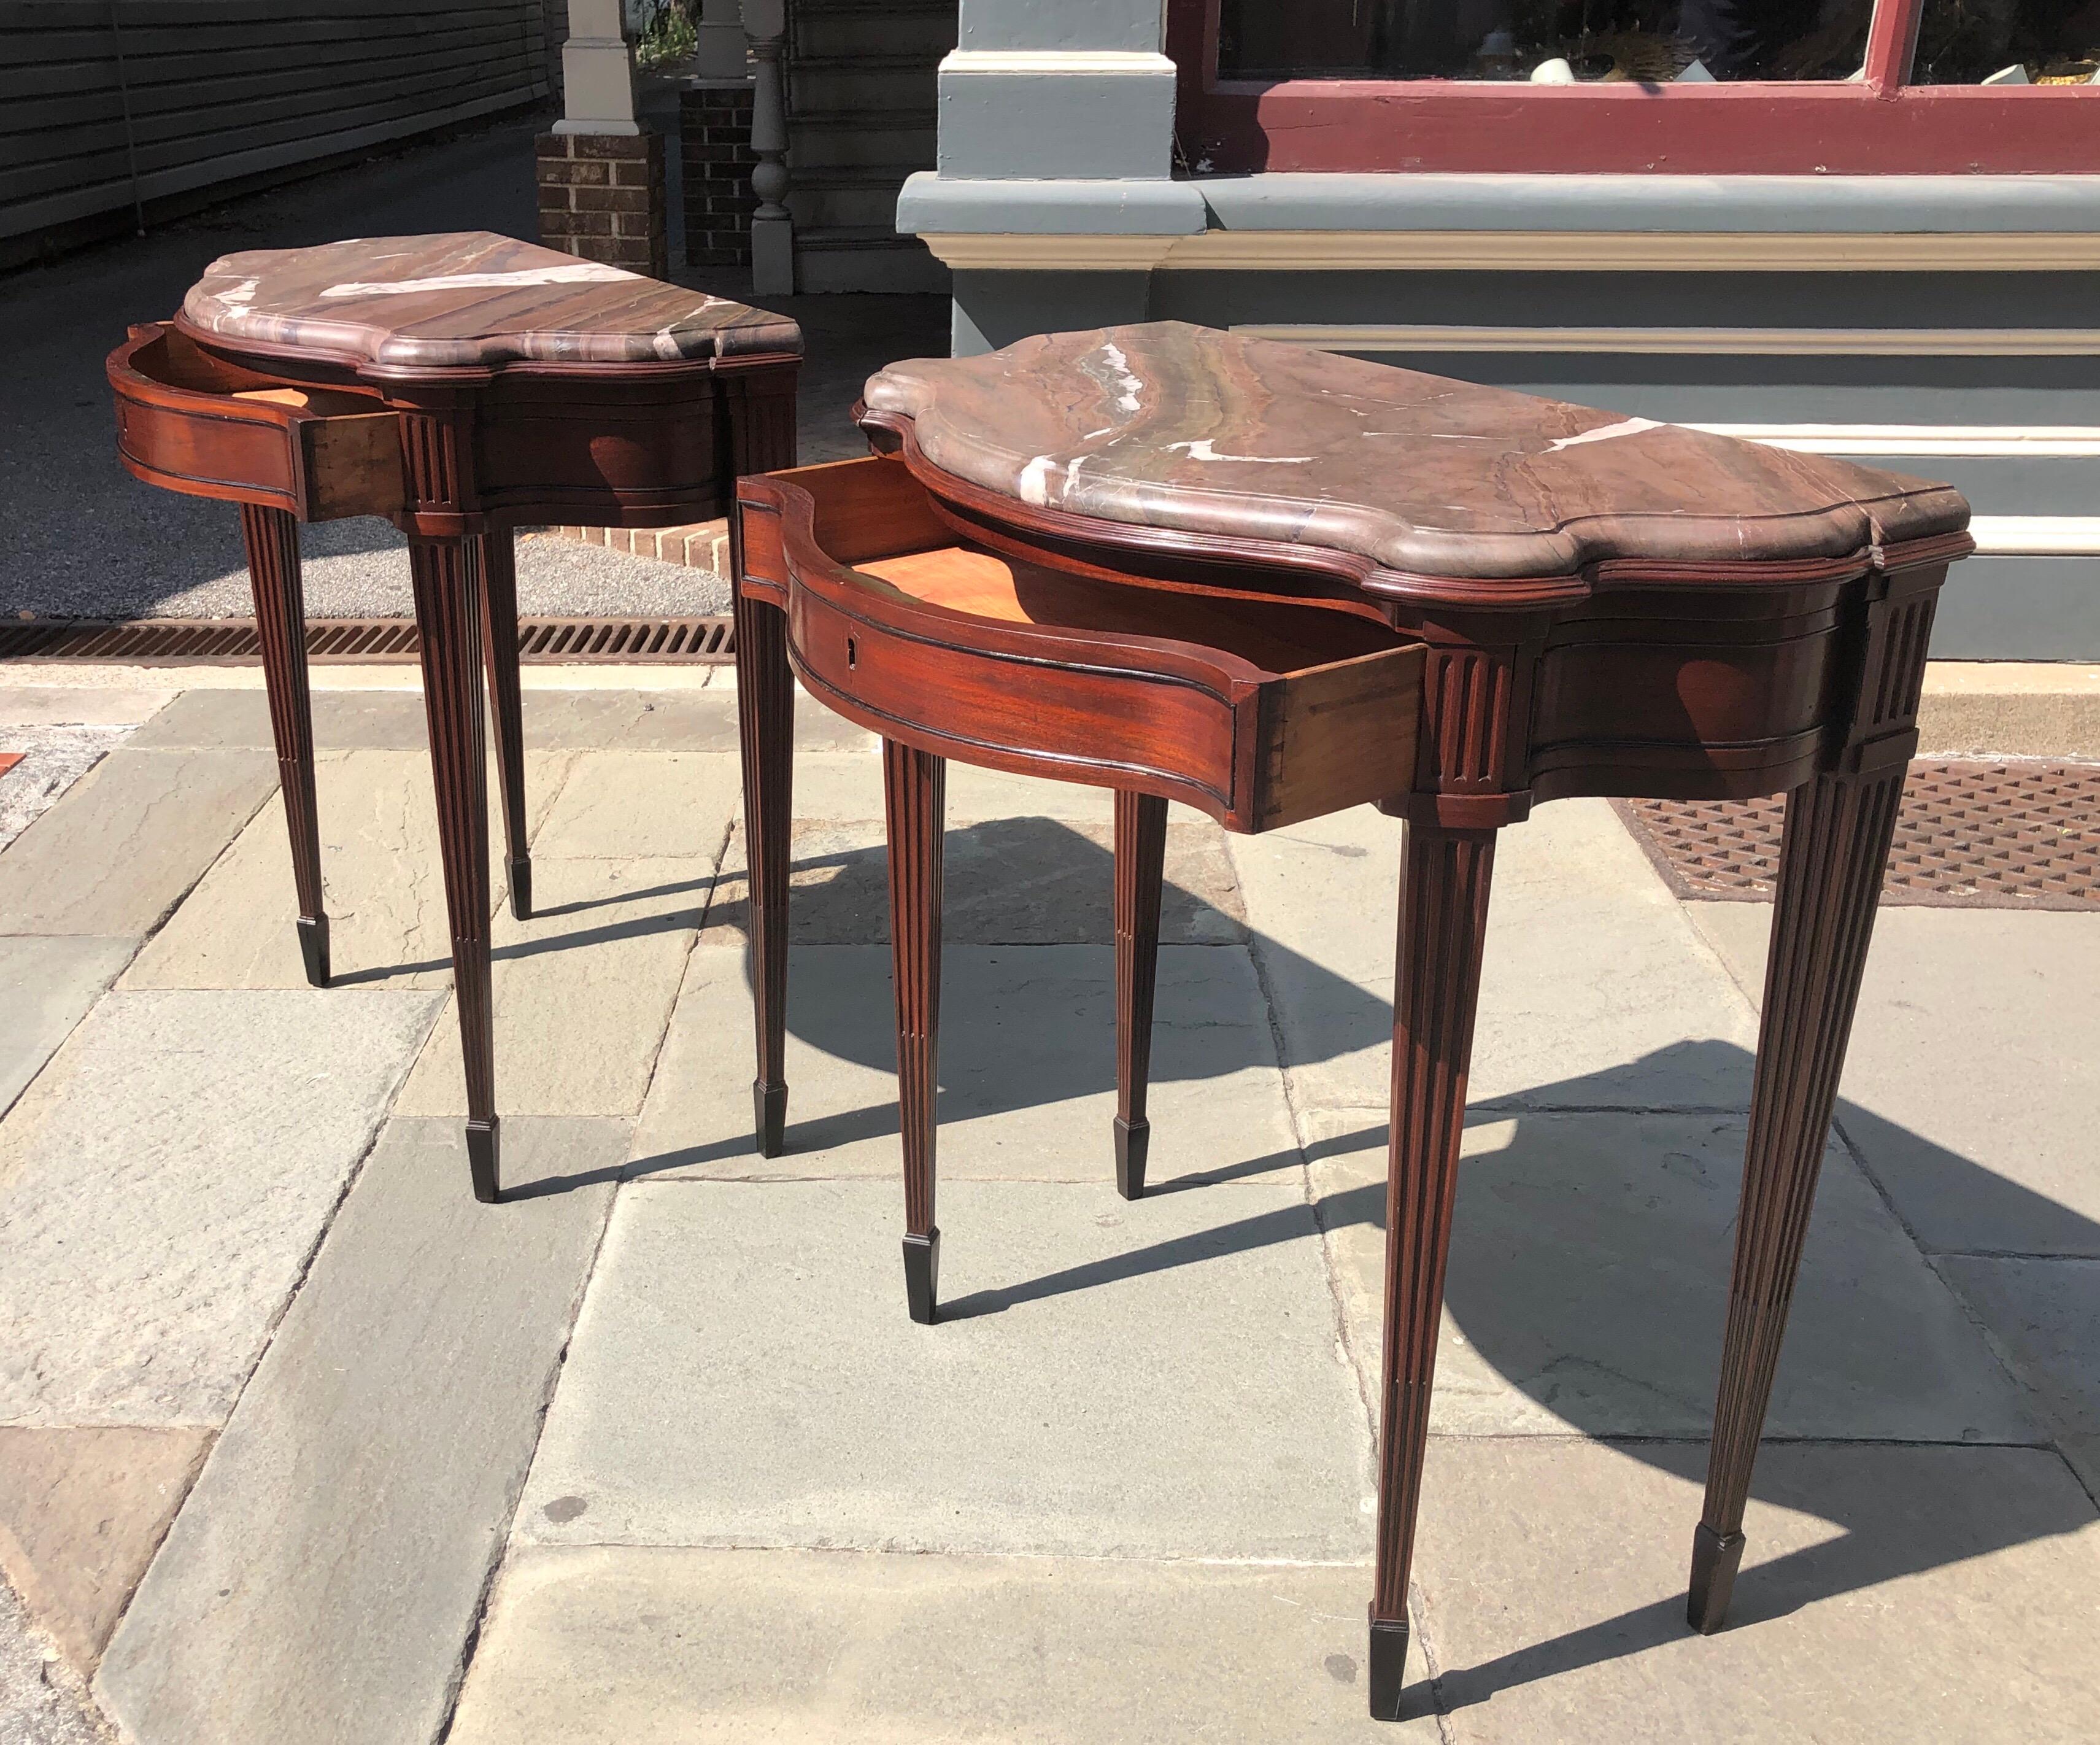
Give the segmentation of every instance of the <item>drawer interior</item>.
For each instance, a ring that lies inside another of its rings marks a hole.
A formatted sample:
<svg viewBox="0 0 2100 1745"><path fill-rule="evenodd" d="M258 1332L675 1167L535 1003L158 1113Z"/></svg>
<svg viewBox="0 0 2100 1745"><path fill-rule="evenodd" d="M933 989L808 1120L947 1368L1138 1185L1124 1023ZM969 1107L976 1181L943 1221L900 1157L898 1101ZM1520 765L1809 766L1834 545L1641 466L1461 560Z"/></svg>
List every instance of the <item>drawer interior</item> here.
<svg viewBox="0 0 2100 1745"><path fill-rule="evenodd" d="M210 355L170 328L149 342L132 351L128 360L130 368L148 379L188 393L202 394L273 406L322 417L376 413L384 409L377 394L295 384L242 368Z"/></svg>
<svg viewBox="0 0 2100 1745"><path fill-rule="evenodd" d="M979 619L1169 639L1226 652L1265 671L1288 674L1409 646L1411 641L1370 619L1323 607L1102 581L964 543L858 562L854 569L917 601Z"/></svg>

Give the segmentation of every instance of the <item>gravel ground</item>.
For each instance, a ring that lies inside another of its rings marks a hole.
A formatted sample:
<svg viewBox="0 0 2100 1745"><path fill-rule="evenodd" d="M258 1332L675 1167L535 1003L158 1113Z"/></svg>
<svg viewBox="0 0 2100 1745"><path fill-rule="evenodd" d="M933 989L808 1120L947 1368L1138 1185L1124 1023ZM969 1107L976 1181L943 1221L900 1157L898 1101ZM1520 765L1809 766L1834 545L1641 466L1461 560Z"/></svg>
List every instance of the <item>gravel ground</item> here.
<svg viewBox="0 0 2100 1745"><path fill-rule="evenodd" d="M0 368L0 617L246 616L252 612L236 517L227 505L165 493L131 479L116 462L104 360L129 322L165 316L210 259L236 249L301 245L346 236L481 228L531 238L536 228L532 143L538 123L513 121L444 144L418 148L253 196L157 230L0 279L0 320L19 340ZM802 373L801 448L805 462L866 452L847 414L865 376L891 358L947 350L948 303L944 298L844 296L766 300L803 323L810 359ZM549 537L525 537L518 547L521 610L536 615L692 613L726 610L723 585L708 573ZM302 529L307 610L312 616L407 615L412 607L402 539L388 524L368 518ZM733 274L690 277L717 294L748 298L748 285Z"/></svg>
<svg viewBox="0 0 2100 1745"><path fill-rule="evenodd" d="M134 729L126 727L0 727L0 752L22 753L22 761L0 775L0 849L8 845Z"/></svg>
<svg viewBox="0 0 2100 1745"><path fill-rule="evenodd" d="M9 1584L0 1579L0 1745L109 1745L116 1735L100 1720L78 1681L63 1659L30 1628L24 1607Z"/></svg>

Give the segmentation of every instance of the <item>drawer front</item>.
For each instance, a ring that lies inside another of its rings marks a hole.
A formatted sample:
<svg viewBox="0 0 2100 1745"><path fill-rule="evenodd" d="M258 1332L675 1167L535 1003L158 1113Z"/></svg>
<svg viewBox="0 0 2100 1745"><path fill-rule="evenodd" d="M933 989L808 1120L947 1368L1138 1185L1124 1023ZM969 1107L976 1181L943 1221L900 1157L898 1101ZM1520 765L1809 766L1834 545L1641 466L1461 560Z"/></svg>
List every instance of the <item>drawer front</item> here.
<svg viewBox="0 0 2100 1745"><path fill-rule="evenodd" d="M875 459L740 480L736 528L739 590L786 609L790 658L807 688L834 710L887 737L968 763L1161 795L1191 805L1236 831L1255 832L1405 793L1412 784L1425 647L1404 643L1273 672L1198 638L1208 621L1198 601L1186 615L1150 610L1146 634L948 610L839 560L876 563L895 553L934 552L954 535L926 509L918 485L895 464ZM1299 633L1278 630L1279 650L1304 644Z"/></svg>
<svg viewBox="0 0 2100 1745"><path fill-rule="evenodd" d="M287 420L242 410L243 404L201 395L188 396L188 404L130 397L119 387L116 409L120 456L130 470L147 482L184 493L262 503L298 513L302 506L295 440Z"/></svg>
<svg viewBox="0 0 2100 1745"><path fill-rule="evenodd" d="M1044 638L1036 652L991 647L885 622L879 595L859 602L808 585L790 557L789 654L808 687L829 705L876 731L969 763L1167 794L1233 823L1246 813L1248 784L1241 747L1255 717L1251 698L1236 701L1226 682L1078 660Z"/></svg>
<svg viewBox="0 0 2100 1745"><path fill-rule="evenodd" d="M145 329L109 357L107 372L115 400L119 455L129 470L147 482L179 493L282 508L308 521L363 514L391 515L403 506L398 417L375 400L289 387L198 360L179 365L170 354L165 329ZM273 391L329 405L325 412L280 399L254 397Z"/></svg>

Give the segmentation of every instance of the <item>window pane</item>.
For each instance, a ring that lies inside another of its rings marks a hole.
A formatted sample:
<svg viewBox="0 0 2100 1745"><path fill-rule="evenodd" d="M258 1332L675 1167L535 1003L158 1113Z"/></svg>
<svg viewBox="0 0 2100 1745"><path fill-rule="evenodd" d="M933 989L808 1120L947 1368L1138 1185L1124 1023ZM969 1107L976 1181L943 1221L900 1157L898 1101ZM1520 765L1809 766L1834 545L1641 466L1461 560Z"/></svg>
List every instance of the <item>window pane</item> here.
<svg viewBox="0 0 2100 1745"><path fill-rule="evenodd" d="M1921 84L2089 84L2100 68L2100 0L1926 0L1912 82Z"/></svg>
<svg viewBox="0 0 2100 1745"><path fill-rule="evenodd" d="M1520 80L1561 83L1609 81L1843 79L1860 68L1873 0L1221 0L1220 70L1224 76L1255 78L1294 77Z"/></svg>

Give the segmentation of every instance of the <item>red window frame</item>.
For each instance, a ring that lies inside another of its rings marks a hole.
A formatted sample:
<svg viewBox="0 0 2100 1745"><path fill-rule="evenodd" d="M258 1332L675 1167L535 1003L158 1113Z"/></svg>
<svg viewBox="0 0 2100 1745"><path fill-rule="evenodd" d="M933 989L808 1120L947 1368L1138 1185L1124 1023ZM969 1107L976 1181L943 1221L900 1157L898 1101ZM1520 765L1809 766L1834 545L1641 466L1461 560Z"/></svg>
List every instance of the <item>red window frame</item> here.
<svg viewBox="0 0 2100 1745"><path fill-rule="evenodd" d="M1178 66L1177 136L1188 166L1196 174L1262 171L1348 171L1742 174L2100 173L2100 87L1908 85L1923 0L1879 0L1869 30L1864 81L1639 84L1621 82L1551 86L1512 82L1226 78L1217 74L1220 0L1168 0L1167 50Z"/></svg>

